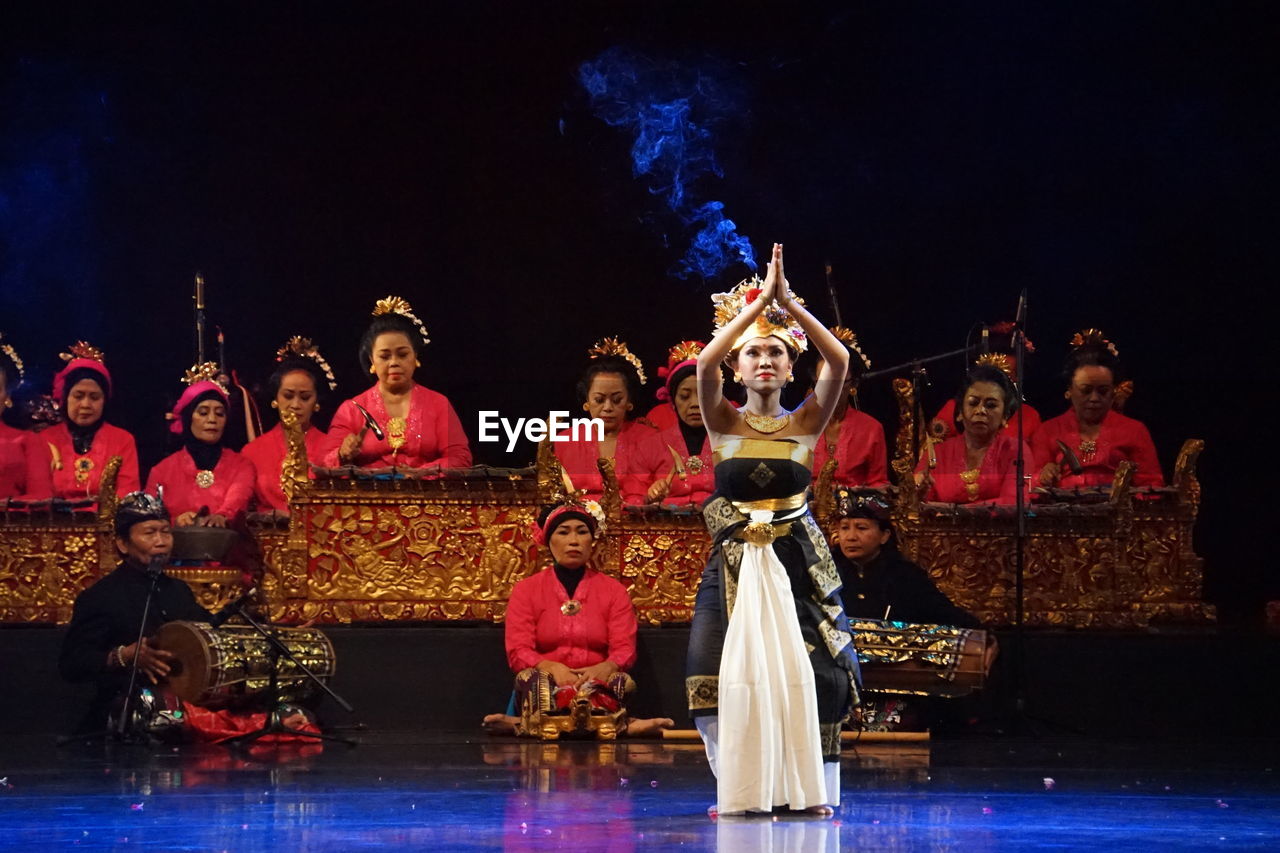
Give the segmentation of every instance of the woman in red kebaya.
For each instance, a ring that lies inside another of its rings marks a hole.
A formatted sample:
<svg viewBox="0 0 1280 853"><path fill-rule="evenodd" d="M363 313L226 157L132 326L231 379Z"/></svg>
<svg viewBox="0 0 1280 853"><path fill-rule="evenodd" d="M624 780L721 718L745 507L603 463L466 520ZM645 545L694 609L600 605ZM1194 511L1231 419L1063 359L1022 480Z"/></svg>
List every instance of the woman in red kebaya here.
<svg viewBox="0 0 1280 853"><path fill-rule="evenodd" d="M327 435L313 424L313 416L321 410L321 394L337 389L331 368L310 339L294 336L276 352L277 368L267 381L271 409L293 414L303 432L308 460L320 460ZM254 466L256 475L254 492L257 509L264 512L271 511L287 513L289 508L281 484L281 472L287 448L283 425L279 424L245 446L241 452Z"/></svg>
<svg viewBox="0 0 1280 853"><path fill-rule="evenodd" d="M669 350L668 365L659 369L658 376L666 381L658 396L672 413L673 423L661 431L661 442L666 447L669 458L663 460L656 483L667 490L663 503L667 505L700 506L715 489L713 462L710 445L701 416L696 377L697 357L705 345L698 341L683 341Z"/></svg>
<svg viewBox="0 0 1280 853"><path fill-rule="evenodd" d="M0 500L15 498L31 500L48 499L51 495L50 463L47 446L34 434L14 428L0 420ZM0 332L0 414L12 408L11 392L21 385L24 375L23 362L14 348L3 340Z"/></svg>
<svg viewBox="0 0 1280 853"><path fill-rule="evenodd" d="M1118 383L1120 366L1116 348L1099 330L1089 329L1075 335L1072 342L1073 351L1067 360L1064 376L1069 384L1065 395L1072 405L1068 411L1044 423L1032 440L1039 485L1047 487L1071 488L1110 485L1121 461L1128 460L1136 465L1134 485L1160 487L1164 482L1153 442L1145 425L1116 411L1117 403L1131 394L1131 383ZM1074 456L1081 469L1078 474L1071 470L1071 460L1063 446Z"/></svg>
<svg viewBox="0 0 1280 853"><path fill-rule="evenodd" d="M217 374L217 366L211 362L196 366L187 372L184 380L189 386L179 399L172 412L170 431L183 437L184 448L168 456L152 469L147 482L146 491L153 494L163 487L163 501L174 516L174 526L196 525L226 527L247 510L254 486L254 467L246 458L222 445L227 419L228 393L211 378Z"/></svg>
<svg viewBox="0 0 1280 853"><path fill-rule="evenodd" d="M516 674L517 716L492 714L483 722L490 731L539 735L524 725L535 715L564 709L581 690L589 693L592 708L617 712L634 685L627 673L636 660L637 619L627 591L619 581L592 568L590 563L595 541L603 523L603 512L597 503L571 501L544 509L534 529L535 541L548 547L554 564L518 582L511 591L505 619L505 645L510 669ZM672 719L631 720L624 730L629 735L651 734L673 725Z"/></svg>
<svg viewBox="0 0 1280 853"><path fill-rule="evenodd" d="M975 365L987 365L997 367L1004 371L1011 381L1016 381L1016 361L1013 356L1013 323L1003 322L990 327L989 342L993 352L981 356L975 360ZM948 399L930 423L930 435L936 441L941 441L957 434L956 425L959 421L955 399ZM1031 406L1023 402L1021 406L1023 423L1023 440L1029 442L1042 422L1041 415ZM1005 428L1013 435L1017 436L1017 426L1011 418ZM1025 342L1025 350L1028 354L1036 352L1032 343L1028 338Z"/></svg>
<svg viewBox="0 0 1280 853"><path fill-rule="evenodd" d="M656 429L629 419L645 377L641 363L625 344L614 338L604 338L588 351L592 360L576 386L583 410L589 418L599 419L603 426L603 439L598 441L593 436L581 436L576 440L553 442L554 450L561 465L577 490L583 491L588 498L597 500L603 495L603 479L598 468L598 459L609 458L613 459L623 504L656 503L665 493L666 485L659 478L667 452Z"/></svg>
<svg viewBox="0 0 1280 853"><path fill-rule="evenodd" d="M121 465L117 476L116 491L121 496L141 489L135 439L129 432L106 422L104 412L112 391L112 382L101 351L81 340L60 356L67 364L53 379L53 398L62 409L65 420L43 432L39 436L50 448L54 497L70 499L98 496L102 470L113 455L121 457Z"/></svg>
<svg viewBox="0 0 1280 853"><path fill-rule="evenodd" d="M470 467L472 460L467 437L455 410L444 395L414 383L414 371L421 366L422 353L429 340L424 324L413 314L410 304L402 298L391 296L376 302L373 321L362 338L359 356L361 364L377 380L370 389L339 406L332 420L323 453L324 466L353 465L361 467L442 468ZM382 438L368 426L370 418L378 426Z"/></svg>
<svg viewBox="0 0 1280 853"><path fill-rule="evenodd" d="M834 456L837 461L832 486L881 488L888 485L886 440L883 425L851 404L856 398L859 379L870 366L870 361L861 350L852 331L842 327L834 327L830 330L850 352L849 365L844 382L844 392L822 436L815 445L813 476L816 483L828 460ZM819 358L811 369L811 379L815 384L823 363Z"/></svg>
<svg viewBox="0 0 1280 853"><path fill-rule="evenodd" d="M1015 504L1017 483L1015 465L1018 441L1003 428L1016 411L1018 403L1013 383L1004 372L994 367L984 365L971 369L958 399L961 433L944 441L922 456L916 472L917 484L926 491L924 500L951 503L978 503ZM1023 444L1025 464L1032 465L1031 450Z"/></svg>

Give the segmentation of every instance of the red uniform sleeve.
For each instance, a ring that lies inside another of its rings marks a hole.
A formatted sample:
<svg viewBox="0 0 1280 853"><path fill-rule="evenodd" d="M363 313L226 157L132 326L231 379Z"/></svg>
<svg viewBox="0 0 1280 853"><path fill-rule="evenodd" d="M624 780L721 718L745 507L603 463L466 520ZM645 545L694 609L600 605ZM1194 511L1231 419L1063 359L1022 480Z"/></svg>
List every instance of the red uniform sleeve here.
<svg viewBox="0 0 1280 853"><path fill-rule="evenodd" d="M1015 506L1017 502L1017 489L1018 483L1016 459L1016 451L1010 455L1007 464L1007 474L1002 481L998 504ZM1030 446L1024 441L1023 446L1024 458L1028 480L1024 480L1024 505L1030 501L1030 481L1036 478L1033 462L1034 458Z"/></svg>
<svg viewBox="0 0 1280 853"><path fill-rule="evenodd" d="M641 425L635 425L629 428L633 431L644 431L637 434L625 461L625 470L619 473L619 483L623 504L642 504L646 501L648 490L664 470L664 457L668 465L672 464L670 454L660 432Z"/></svg>
<svg viewBox="0 0 1280 853"><path fill-rule="evenodd" d="M347 436L358 433L365 422L352 401L348 400L339 406L332 419L330 427L322 447L319 459L313 460L316 464L327 467L337 467L341 464L339 460L339 449Z"/></svg>
<svg viewBox="0 0 1280 853"><path fill-rule="evenodd" d="M38 500L51 498L53 493L52 474L52 459L47 442L40 440L38 434L26 433L23 437L23 447L26 460L26 481L23 497L30 500Z"/></svg>
<svg viewBox="0 0 1280 853"><path fill-rule="evenodd" d="M612 584L608 621L608 659L616 664L620 670L627 671L634 665L636 658L636 644L637 620L632 603L624 587L619 583Z"/></svg>
<svg viewBox="0 0 1280 853"><path fill-rule="evenodd" d="M122 438L118 452L122 459L117 479L117 495L122 496L141 489L138 458L135 441L132 435L126 433Z"/></svg>
<svg viewBox="0 0 1280 853"><path fill-rule="evenodd" d="M1164 480L1153 441L1148 430L1145 425L1137 421L1132 421L1133 460L1137 467L1137 471L1134 478L1134 485L1160 487L1164 485Z"/></svg>
<svg viewBox="0 0 1280 853"><path fill-rule="evenodd" d="M1058 461L1059 451L1055 444L1056 432L1043 424L1031 435L1030 444L1034 463L1029 471L1034 481L1039 484L1040 471L1048 464Z"/></svg>
<svg viewBox="0 0 1280 853"><path fill-rule="evenodd" d="M513 673L537 666L542 660L536 649L536 632L535 587L535 575L517 583L512 590L507 606L504 634L508 663Z"/></svg>
<svg viewBox="0 0 1280 853"><path fill-rule="evenodd" d="M214 512L231 520L241 515L246 511L253 492L256 471L251 462L236 453L231 459L232 463L230 472L232 479L221 504ZM223 453L233 453L225 449Z"/></svg>
<svg viewBox="0 0 1280 853"><path fill-rule="evenodd" d="M883 487L889 484L887 465L887 445L883 426L877 420L875 428L871 430L871 444L867 466L867 486L874 487Z"/></svg>
<svg viewBox="0 0 1280 853"><path fill-rule="evenodd" d="M436 464L451 468L460 468L472 466L472 457L468 439L459 417L450 402L445 398L441 397L442 406L435 418L436 446L441 449L441 458L427 465Z"/></svg>

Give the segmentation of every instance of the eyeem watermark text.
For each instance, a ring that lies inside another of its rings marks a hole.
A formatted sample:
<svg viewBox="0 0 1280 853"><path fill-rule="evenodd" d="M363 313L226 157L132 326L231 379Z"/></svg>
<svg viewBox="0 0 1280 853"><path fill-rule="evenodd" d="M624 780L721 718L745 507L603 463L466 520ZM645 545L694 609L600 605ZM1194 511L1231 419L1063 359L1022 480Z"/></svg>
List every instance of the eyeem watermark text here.
<svg viewBox="0 0 1280 853"><path fill-rule="evenodd" d="M604 437L604 422L597 418L569 418L569 411L551 411L547 419L535 418L518 418L513 422L493 410L483 410L478 412L478 442L497 442L503 439L497 431L500 427L507 439L506 452L511 452L522 436L534 444L548 438L553 442L576 441L602 441Z"/></svg>

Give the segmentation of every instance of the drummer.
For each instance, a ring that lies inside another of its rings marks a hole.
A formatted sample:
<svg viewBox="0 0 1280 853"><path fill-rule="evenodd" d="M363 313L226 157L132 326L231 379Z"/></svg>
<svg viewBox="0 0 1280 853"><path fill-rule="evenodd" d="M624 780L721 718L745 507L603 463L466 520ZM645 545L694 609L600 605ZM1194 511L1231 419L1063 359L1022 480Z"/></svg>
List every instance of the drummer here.
<svg viewBox="0 0 1280 853"><path fill-rule="evenodd" d="M837 493L838 526L833 557L843 585L841 596L850 620L871 619L977 628L981 625L972 614L956 606L936 586L925 569L905 558L896 546L887 503L881 493L841 489Z"/></svg>
<svg viewBox="0 0 1280 853"><path fill-rule="evenodd" d="M114 520L116 546L122 558L116 569L79 594L75 600L71 622L64 637L59 662L59 671L68 682L93 682L97 691L78 731L104 730L113 705L127 691L132 660L137 656L139 685L155 684L169 673L173 655L153 646L148 640L164 622L179 620L209 622L212 614L197 604L188 584L160 573L156 581L156 592L148 611L143 640L138 641L150 580L148 565L166 563L173 544L169 514L160 498L143 492L134 492L121 499Z"/></svg>

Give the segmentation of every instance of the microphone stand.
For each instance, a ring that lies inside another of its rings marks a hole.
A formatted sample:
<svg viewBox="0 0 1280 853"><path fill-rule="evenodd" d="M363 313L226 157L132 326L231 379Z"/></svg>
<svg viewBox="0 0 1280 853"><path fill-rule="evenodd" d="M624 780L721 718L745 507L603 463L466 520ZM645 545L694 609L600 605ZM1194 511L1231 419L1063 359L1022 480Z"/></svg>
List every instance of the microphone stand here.
<svg viewBox="0 0 1280 853"><path fill-rule="evenodd" d="M221 742L233 749L243 745L249 745L268 735L283 734L301 738L335 742L355 746L357 741L330 734L291 729L284 725L279 706L278 670L281 657L288 659L294 666L332 698L347 712L353 712L353 706L331 688L295 656L293 652L267 627L252 617L244 606L244 598L226 608L234 611L260 635L268 642L271 666L268 690L269 711L264 726L258 730L230 738Z"/></svg>
<svg viewBox="0 0 1280 853"><path fill-rule="evenodd" d="M959 356L966 356L971 348L965 347L902 363L863 374L860 381L896 374L910 369L913 388L914 403L917 428L913 433L912 440L913 456L918 460L920 453L921 431L927 429L927 424L923 396L923 390L928 387L928 376L924 365Z"/></svg>

